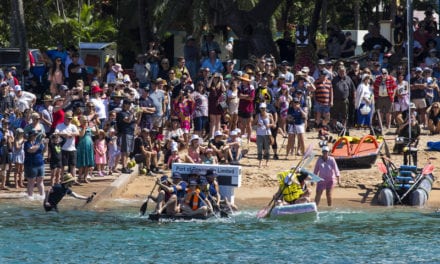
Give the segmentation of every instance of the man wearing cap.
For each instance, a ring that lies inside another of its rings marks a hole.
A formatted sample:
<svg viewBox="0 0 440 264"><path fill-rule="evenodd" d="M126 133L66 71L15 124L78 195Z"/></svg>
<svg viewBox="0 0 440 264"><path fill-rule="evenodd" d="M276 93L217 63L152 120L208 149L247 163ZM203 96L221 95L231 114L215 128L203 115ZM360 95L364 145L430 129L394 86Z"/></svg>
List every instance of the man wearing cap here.
<svg viewBox="0 0 440 264"><path fill-rule="evenodd" d="M315 202L318 206L320 201L322 193L325 189L326 193L327 201L328 206L332 206L332 192L334 187L336 183L340 186L340 174L338 166L334 158L329 155L329 148L327 145L322 147L322 156L319 157L315 165L314 169L314 173L323 179L323 181L318 182L316 190Z"/></svg>
<svg viewBox="0 0 440 264"><path fill-rule="evenodd" d="M122 173L131 173L131 170L127 166L128 158L133 150L134 146L134 136L136 121L134 110L132 107L132 102L126 99L124 99L121 111L117 113L116 124L119 138L121 146L121 151Z"/></svg>
<svg viewBox="0 0 440 264"><path fill-rule="evenodd" d="M169 197L165 204L160 208L157 209L155 213L160 214L165 210L166 214L173 215L181 212L181 206L183 202L186 193L187 185L188 185L182 178L181 174L177 172L173 172L171 179L171 184L165 184L165 182L161 181L161 177L157 179L156 182L161 189L157 198L157 203L161 203L167 196ZM162 195L161 195L162 189L163 191Z"/></svg>
<svg viewBox="0 0 440 264"><path fill-rule="evenodd" d="M211 148L214 152L221 163L225 163L225 159L227 156L228 151L228 147L223 140L223 133L220 131L215 131L214 134L214 138L209 141L208 148Z"/></svg>
<svg viewBox="0 0 440 264"><path fill-rule="evenodd" d="M289 70L289 63L286 61L282 61L280 66L279 69L280 72L279 75L283 74L285 78L285 84L289 85L287 86L292 86L292 84L294 81L294 74L290 71Z"/></svg>
<svg viewBox="0 0 440 264"><path fill-rule="evenodd" d="M317 80L321 74L322 70L325 70L325 67L326 63L324 59L319 59L316 65L315 70L312 76L315 80Z"/></svg>
<svg viewBox="0 0 440 264"><path fill-rule="evenodd" d="M414 103L417 112L418 112L421 124L425 125L425 117L426 109L427 105L425 97L426 97L426 91L428 87L428 83L427 82L423 77L423 69L419 67L416 67L415 72L415 76L410 79L410 94L411 102Z"/></svg>
<svg viewBox="0 0 440 264"><path fill-rule="evenodd" d="M191 180L188 185L189 188L187 190L181 208L182 214L190 216L206 216L210 210L212 213L212 206L207 198L204 193L199 190L198 186L198 182L194 180Z"/></svg>
<svg viewBox="0 0 440 264"><path fill-rule="evenodd" d="M46 193L44 204L44 208L46 212L54 210L56 212L58 212L58 208L57 206L59 202L63 199L65 195L69 195L77 199L83 200L87 200L87 203L91 202L95 194L94 192L91 196L87 197L77 194L70 189L75 182L75 178L69 173L65 173L61 182L61 183L53 185Z"/></svg>
<svg viewBox="0 0 440 264"><path fill-rule="evenodd" d="M67 111L64 115L64 122L57 125L55 129L55 133L56 133L64 139L64 143L62 147L62 174L65 170L65 166L68 166L69 170L73 177L76 177L76 166L77 156L75 140L76 137L80 135L77 127L71 123L73 117L73 113L71 111Z"/></svg>
<svg viewBox="0 0 440 264"><path fill-rule="evenodd" d="M388 70L384 68L380 70L382 74L377 76L373 85L373 90L375 98L375 109L380 111L381 114L385 114L386 118L386 124L388 130L391 126L392 112L392 105L394 101L395 90L397 89L397 84L393 76L389 75Z"/></svg>
<svg viewBox="0 0 440 264"><path fill-rule="evenodd" d="M0 97L0 112L3 114L9 112L9 110L13 110L15 107L15 102L14 95L9 93L9 85L8 83L3 81L0 85L0 90L1 94Z"/></svg>
<svg viewBox="0 0 440 264"><path fill-rule="evenodd" d="M35 105L36 101L36 96L32 93L25 91L23 91L21 86L16 84L14 88L15 92L16 102L16 107L23 113L26 109L30 109Z"/></svg>
<svg viewBox="0 0 440 264"><path fill-rule="evenodd" d="M53 102L51 95L44 95L43 99L44 107L41 111L41 117L40 122L43 124L45 132L46 135L50 136L52 123L53 119L52 115L53 111L52 101Z"/></svg>
<svg viewBox="0 0 440 264"><path fill-rule="evenodd" d="M351 78L347 76L346 69L343 65L338 68L338 75L334 78L332 82L333 92L333 102L338 102L331 107L331 115L333 122L333 126L338 121L342 123L342 124L346 124L348 113L349 99L353 99L356 88Z"/></svg>
<svg viewBox="0 0 440 264"><path fill-rule="evenodd" d="M330 119L330 107L333 106L333 92L332 83L327 77L328 74L326 70L321 70L320 73L319 78L315 81L314 86L314 91L312 88L311 92L314 92L314 101L315 123L315 127L319 128L320 127L327 125Z"/></svg>

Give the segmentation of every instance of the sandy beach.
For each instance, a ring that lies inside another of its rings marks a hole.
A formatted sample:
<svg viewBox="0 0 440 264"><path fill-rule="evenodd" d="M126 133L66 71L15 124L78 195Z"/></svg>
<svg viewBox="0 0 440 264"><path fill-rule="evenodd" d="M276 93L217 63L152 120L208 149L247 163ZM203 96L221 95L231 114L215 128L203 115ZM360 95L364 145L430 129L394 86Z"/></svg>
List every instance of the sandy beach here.
<svg viewBox="0 0 440 264"><path fill-rule="evenodd" d="M240 208L258 208L266 206L270 201L277 188L276 173L297 165L301 157L299 156L291 156L285 159L285 145L280 148L284 139L279 135L278 140L280 160L270 160L267 167L258 168L258 161L256 158L256 143L249 142L249 154L241 161L242 171L242 184L240 188L235 189L235 203ZM341 185L336 187L334 191L334 195L333 207L340 208L359 208L372 206L371 201L377 189L377 185L382 182L382 176L375 164L371 168L367 169L341 170ZM146 197L154 185L155 177L140 175L133 180L121 194L121 198L135 198ZM418 161L418 166L422 167L428 162L428 158L435 158L430 160L435 167L439 163L440 152L430 151L426 151L426 142L438 140L431 136L424 129L419 145ZM305 134L306 145L313 144L314 148L315 158L306 168L312 172L317 158L321 153L318 143L317 132L309 132ZM440 207L440 181L436 179L426 207L432 208L436 208ZM394 131L390 129L384 137L391 152L394 145L394 140L395 136L389 132ZM403 155L392 155L391 159L397 166L403 163ZM350 130L351 136L362 136L366 134L367 130ZM321 199L321 203L319 207L323 209L327 207L325 195ZM314 197L315 186L312 186L312 197ZM170 175L170 171L165 171L165 174ZM433 173L436 177L436 168ZM381 162L378 157L376 162Z"/></svg>

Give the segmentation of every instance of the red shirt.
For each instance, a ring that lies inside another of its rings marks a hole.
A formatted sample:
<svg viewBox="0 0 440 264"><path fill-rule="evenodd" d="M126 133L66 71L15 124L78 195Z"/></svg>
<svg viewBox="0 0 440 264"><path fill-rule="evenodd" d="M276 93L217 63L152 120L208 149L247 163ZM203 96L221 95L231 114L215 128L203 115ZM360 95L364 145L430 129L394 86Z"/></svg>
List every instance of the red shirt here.
<svg viewBox="0 0 440 264"><path fill-rule="evenodd" d="M58 111L54 112L53 113L53 120L51 128L53 132L54 131L57 125L64 122L64 115L65 113L63 109L61 107Z"/></svg>
<svg viewBox="0 0 440 264"><path fill-rule="evenodd" d="M247 95L251 97L248 99L240 99L239 102L238 110L239 112L248 113L253 113L254 111L254 106L253 102L255 97L255 90L253 86L251 85L246 86L242 85L239 88L238 93L239 97L241 95Z"/></svg>

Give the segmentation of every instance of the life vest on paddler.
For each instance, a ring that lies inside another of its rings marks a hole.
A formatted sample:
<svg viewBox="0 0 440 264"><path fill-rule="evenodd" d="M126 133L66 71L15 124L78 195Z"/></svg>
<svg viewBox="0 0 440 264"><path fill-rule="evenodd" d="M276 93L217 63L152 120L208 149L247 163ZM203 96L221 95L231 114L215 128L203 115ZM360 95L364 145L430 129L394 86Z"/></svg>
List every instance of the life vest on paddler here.
<svg viewBox="0 0 440 264"><path fill-rule="evenodd" d="M187 198L185 201L186 204L193 210L197 210L199 207L199 202L200 190L198 189L195 190L196 194L192 194L192 190L188 189L187 192L189 199Z"/></svg>
<svg viewBox="0 0 440 264"><path fill-rule="evenodd" d="M289 203L294 201L301 197L301 196L304 192L300 185L298 180L298 175L300 175L296 173L292 175L290 171L284 171L286 172L281 172L277 174L278 180L280 185L280 189L282 190L283 199L287 202ZM284 181L291 182L291 184L286 186L286 182ZM286 180L287 176L292 177L292 179Z"/></svg>

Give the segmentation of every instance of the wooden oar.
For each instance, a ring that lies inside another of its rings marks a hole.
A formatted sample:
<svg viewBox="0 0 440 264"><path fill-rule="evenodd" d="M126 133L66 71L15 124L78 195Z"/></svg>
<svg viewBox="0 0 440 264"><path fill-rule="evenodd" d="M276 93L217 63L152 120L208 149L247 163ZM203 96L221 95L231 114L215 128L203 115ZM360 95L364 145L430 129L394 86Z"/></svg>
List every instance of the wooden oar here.
<svg viewBox="0 0 440 264"><path fill-rule="evenodd" d="M264 208L257 212L257 218L264 218L270 215L271 211L272 211L276 204L275 200L278 200L281 196L285 188L287 188L288 184L286 183L285 183L283 188L279 194L278 193L277 197L273 197L269 204ZM304 160L312 155L313 149L313 144L310 144L305 152L303 157L298 163L295 168L291 170L291 175L294 175L298 168L303 164ZM289 182L291 176L287 175L285 181L288 180L287 182Z"/></svg>
<svg viewBox="0 0 440 264"><path fill-rule="evenodd" d="M150 197L154 191L157 185L157 183L156 181L151 191L149 196L147 196L147 198L145 202L141 205L140 210L140 214L141 216L145 215L147 209L148 203L148 202L150 199Z"/></svg>

